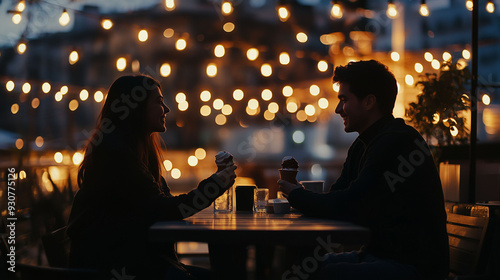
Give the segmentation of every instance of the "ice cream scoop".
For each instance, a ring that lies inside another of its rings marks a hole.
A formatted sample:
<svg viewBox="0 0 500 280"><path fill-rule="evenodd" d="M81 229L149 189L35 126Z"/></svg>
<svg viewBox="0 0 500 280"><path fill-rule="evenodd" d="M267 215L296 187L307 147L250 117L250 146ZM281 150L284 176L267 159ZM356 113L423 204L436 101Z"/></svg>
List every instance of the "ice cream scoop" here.
<svg viewBox="0 0 500 280"><path fill-rule="evenodd" d="M299 167L298 163L295 158L294 158L290 156L287 156L282 159L281 168L279 171L280 173L280 178L291 183L297 184L299 182L296 180L296 176L298 172L298 167Z"/></svg>
<svg viewBox="0 0 500 280"><path fill-rule="evenodd" d="M299 166L297 160L293 157L291 156L287 156L283 158L281 165L282 170L294 170L294 171L298 170Z"/></svg>
<svg viewBox="0 0 500 280"><path fill-rule="evenodd" d="M224 151L221 151L217 153L215 157L215 162L218 168L218 172L229 166L234 165L233 159L233 155L228 152Z"/></svg>

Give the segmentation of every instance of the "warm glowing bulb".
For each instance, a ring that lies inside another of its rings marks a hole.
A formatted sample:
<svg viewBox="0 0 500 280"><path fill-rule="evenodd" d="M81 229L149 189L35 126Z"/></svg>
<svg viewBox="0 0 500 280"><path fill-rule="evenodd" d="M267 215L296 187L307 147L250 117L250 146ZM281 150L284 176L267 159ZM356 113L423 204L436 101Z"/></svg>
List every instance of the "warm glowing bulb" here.
<svg viewBox="0 0 500 280"><path fill-rule="evenodd" d="M74 111L77 110L78 106L79 108L79 104L77 100L74 99L70 101L69 106L70 111Z"/></svg>
<svg viewBox="0 0 500 280"><path fill-rule="evenodd" d="M317 67L320 72L326 72L328 69L328 63L324 60L322 60L318 62Z"/></svg>
<svg viewBox="0 0 500 280"><path fill-rule="evenodd" d="M318 94L319 96L320 90L319 86L315 85L311 85L309 89L309 91L312 96L317 96Z"/></svg>
<svg viewBox="0 0 500 280"><path fill-rule="evenodd" d="M181 176L181 171L177 168L173 168L171 171L171 177L174 179L179 179Z"/></svg>
<svg viewBox="0 0 500 280"><path fill-rule="evenodd" d="M467 0L466 3L466 8L470 11L474 10L473 9L473 1L471 0Z"/></svg>
<svg viewBox="0 0 500 280"><path fill-rule="evenodd" d="M165 168L167 172L168 171L172 170L173 166L172 162L169 160L165 160L164 159L163 164Z"/></svg>
<svg viewBox="0 0 500 280"><path fill-rule="evenodd" d="M215 77L217 74L217 66L215 64L211 63L207 66L206 70L206 74L210 77Z"/></svg>
<svg viewBox="0 0 500 280"><path fill-rule="evenodd" d="M439 61L435 59L431 62L432 69L433 67L436 71L437 70L439 69L441 65Z"/></svg>
<svg viewBox="0 0 500 280"><path fill-rule="evenodd" d="M66 26L70 21L70 17L67 11L65 10L67 9L64 9L62 14L61 15L59 19L59 22L61 26Z"/></svg>
<svg viewBox="0 0 500 280"><path fill-rule="evenodd" d="M288 85L283 87L282 92L283 96L288 97L290 97L293 93L293 88L290 86Z"/></svg>
<svg viewBox="0 0 500 280"><path fill-rule="evenodd" d="M56 152L54 155L54 159L57 163L61 163L62 162L64 158L61 152Z"/></svg>
<svg viewBox="0 0 500 280"><path fill-rule="evenodd" d="M94 95L94 100L98 103L102 102L104 98L104 96L102 92L100 91L96 91Z"/></svg>
<svg viewBox="0 0 500 280"><path fill-rule="evenodd" d="M286 106L287 111L291 113L295 113L298 109L298 107L297 103L293 102L288 102Z"/></svg>
<svg viewBox="0 0 500 280"><path fill-rule="evenodd" d="M175 97L176 102L179 103L184 102L186 101L186 97L185 93L181 92L179 92Z"/></svg>
<svg viewBox="0 0 500 280"><path fill-rule="evenodd" d="M168 77L171 73L171 67L169 63L163 63L160 68L160 72L161 76L166 77Z"/></svg>
<svg viewBox="0 0 500 280"><path fill-rule="evenodd" d="M489 95L485 94L482 97L482 101L484 105L489 105L491 103L491 99Z"/></svg>
<svg viewBox="0 0 500 280"><path fill-rule="evenodd" d="M259 54L259 53L258 49L254 48L249 48L251 49L248 49L246 54L248 59L252 61L256 60L258 58Z"/></svg>
<svg viewBox="0 0 500 280"><path fill-rule="evenodd" d="M81 91L79 95L80 99L80 100L85 101L87 100L89 96L89 92L85 89L81 90Z"/></svg>
<svg viewBox="0 0 500 280"><path fill-rule="evenodd" d="M187 46L187 43L185 39L180 38L180 39L177 40L175 45L176 49L180 51L184 50Z"/></svg>
<svg viewBox="0 0 500 280"><path fill-rule="evenodd" d="M32 101L32 108L36 109L37 108L38 108L40 104L40 100L38 98L34 98Z"/></svg>
<svg viewBox="0 0 500 280"><path fill-rule="evenodd" d="M327 107L328 109L329 103L328 99L324 98L320 98L318 101L318 106L322 109L326 109Z"/></svg>
<svg viewBox="0 0 500 280"><path fill-rule="evenodd" d="M192 155L188 157L188 164L193 167L197 165L198 163L198 158L195 156Z"/></svg>
<svg viewBox="0 0 500 280"><path fill-rule="evenodd" d="M424 16L425 17L429 16L429 10L427 5L423 3L422 3L419 10L420 15Z"/></svg>
<svg viewBox="0 0 500 280"><path fill-rule="evenodd" d="M224 15L228 15L232 13L233 9L232 3L228 1L226 1L222 4L221 9L221 10Z"/></svg>
<svg viewBox="0 0 500 280"><path fill-rule="evenodd" d="M233 110L231 105L227 104L224 104L224 105L221 109L222 114L227 116L231 114Z"/></svg>
<svg viewBox="0 0 500 280"><path fill-rule="evenodd" d="M72 160L74 164L74 165L78 165L82 162L84 158L83 154L79 152L75 152L72 158Z"/></svg>
<svg viewBox="0 0 500 280"><path fill-rule="evenodd" d="M299 32L298 34L297 32L296 38L298 42L302 43L306 43L308 39L307 33L306 35L304 32Z"/></svg>
<svg viewBox="0 0 500 280"><path fill-rule="evenodd" d="M76 63L79 59L79 55L77 51L72 51L69 56L69 63L72 65Z"/></svg>
<svg viewBox="0 0 500 280"><path fill-rule="evenodd" d="M396 18L398 14L398 12L395 4L393 3L389 3L388 6L386 13L389 18Z"/></svg>
<svg viewBox="0 0 500 280"><path fill-rule="evenodd" d="M64 95L60 92L57 92L54 96L55 100L58 102L60 102L62 100L63 96Z"/></svg>
<svg viewBox="0 0 500 280"><path fill-rule="evenodd" d="M342 19L343 14L342 10L339 4L335 3L332 7L330 12L331 12L332 17L340 19L341 17Z"/></svg>
<svg viewBox="0 0 500 280"><path fill-rule="evenodd" d="M214 49L214 53L216 57L220 57L219 58L224 56L225 54L225 50L224 46L219 44L220 45L217 45Z"/></svg>
<svg viewBox="0 0 500 280"><path fill-rule="evenodd" d="M24 1L23 0L19 1L19 2L16 8L17 10L17 11L21 12L24 11L24 10L26 6Z"/></svg>
<svg viewBox="0 0 500 280"><path fill-rule="evenodd" d="M223 30L228 33L234 31L235 27L235 26L232 22L228 22L223 25Z"/></svg>
<svg viewBox="0 0 500 280"><path fill-rule="evenodd" d="M227 121L227 117L222 114L218 114L215 119L216 124L219 125L224 125Z"/></svg>
<svg viewBox="0 0 500 280"><path fill-rule="evenodd" d="M244 92L241 89L237 89L233 91L233 96L234 100L238 101L242 100L244 96Z"/></svg>
<svg viewBox="0 0 500 280"><path fill-rule="evenodd" d="M109 19L103 19L101 22L101 26L106 30L108 30L112 28L113 24L113 22Z"/></svg>
<svg viewBox="0 0 500 280"><path fill-rule="evenodd" d="M316 111L314 106L310 104L306 105L306 106L304 110L306 114L306 115L311 116L315 114L315 110Z"/></svg>
<svg viewBox="0 0 500 280"><path fill-rule="evenodd" d="M415 64L414 68L417 73L422 73L423 71L423 65L420 63L415 63Z"/></svg>
<svg viewBox="0 0 500 280"><path fill-rule="evenodd" d="M15 115L16 114L19 112L19 108L20 108L18 104L16 103L12 105L11 108L11 113Z"/></svg>
<svg viewBox="0 0 500 280"><path fill-rule="evenodd" d="M448 52L444 52L442 56L443 60L446 61L450 60L452 59L452 55Z"/></svg>
<svg viewBox="0 0 500 280"><path fill-rule="evenodd" d="M173 37L175 33L174 29L170 28L166 28L163 33L163 35L165 38L169 38Z"/></svg>
<svg viewBox="0 0 500 280"><path fill-rule="evenodd" d="M165 7L167 11L171 11L175 9L175 4L174 0L165 0Z"/></svg>
<svg viewBox="0 0 500 280"><path fill-rule="evenodd" d="M429 52L425 52L424 57L426 61L431 62L433 59L433 55Z"/></svg>
<svg viewBox="0 0 500 280"><path fill-rule="evenodd" d="M180 102L178 105L178 109L181 111L186 111L188 109L189 105L190 104L186 101L182 101L184 102Z"/></svg>
<svg viewBox="0 0 500 280"><path fill-rule="evenodd" d="M43 137L39 136L35 139L35 143L37 147L42 147L44 143L44 141Z"/></svg>
<svg viewBox="0 0 500 280"><path fill-rule="evenodd" d="M272 69L271 65L270 65L266 63L261 66L261 74L266 77L268 77L272 75Z"/></svg>
<svg viewBox="0 0 500 280"><path fill-rule="evenodd" d="M261 92L261 96L264 101L270 101L268 100L272 99L273 94L271 90L267 89L265 89Z"/></svg>
<svg viewBox="0 0 500 280"><path fill-rule="evenodd" d="M255 110L259 107L259 103L257 99L252 98L252 100L251 98L248 102L248 107L253 110Z"/></svg>
<svg viewBox="0 0 500 280"><path fill-rule="evenodd" d="M400 54L398 52L394 51L390 54L392 60L396 62L400 60Z"/></svg>
<svg viewBox="0 0 500 280"><path fill-rule="evenodd" d="M210 91L206 90L205 90L200 93L200 99L205 102L209 101L211 99L211 95Z"/></svg>
<svg viewBox="0 0 500 280"><path fill-rule="evenodd" d="M25 53L25 52L27 48L26 44L24 43L19 43L17 47L17 50L19 54L21 54Z"/></svg>
<svg viewBox="0 0 500 280"><path fill-rule="evenodd" d="M14 24L18 24L20 23L22 19L22 15L18 13L15 13L12 17L12 21Z"/></svg>
<svg viewBox="0 0 500 280"><path fill-rule="evenodd" d="M278 10L278 14L281 21L284 22L289 19L290 14L287 8L285 7L280 7Z"/></svg>
<svg viewBox="0 0 500 280"><path fill-rule="evenodd" d="M60 89L60 92L64 95L68 93L69 91L69 90L68 86L64 86L66 85L62 86Z"/></svg>
<svg viewBox="0 0 500 280"><path fill-rule="evenodd" d="M51 89L51 87L50 83L46 82L45 81L42 85L42 90L44 93L48 93Z"/></svg>
<svg viewBox="0 0 500 280"><path fill-rule="evenodd" d="M210 106L206 105L203 105L200 109L200 114L205 117L210 115L211 114L211 110Z"/></svg>
<svg viewBox="0 0 500 280"><path fill-rule="evenodd" d="M6 83L6 87L7 91L11 92L15 87L15 83L13 81L9 81Z"/></svg>
<svg viewBox="0 0 500 280"><path fill-rule="evenodd" d="M290 62L290 57L288 53L286 52L281 52L279 58L280 64L284 65L288 65Z"/></svg>
<svg viewBox="0 0 500 280"><path fill-rule="evenodd" d="M200 159L198 160L202 160L206 157L206 153L205 149L201 148L199 148L195 150L195 154L196 158Z"/></svg>
<svg viewBox="0 0 500 280"><path fill-rule="evenodd" d="M268 111L275 114L276 113L279 111L279 107L278 103L274 102L271 102L268 106Z"/></svg>
<svg viewBox="0 0 500 280"><path fill-rule="evenodd" d="M219 110L223 108L224 104L223 100L219 98L213 101L213 108L217 110Z"/></svg>
<svg viewBox="0 0 500 280"><path fill-rule="evenodd" d="M465 48L462 52L462 57L467 60L470 59L471 55L470 51L469 51L466 49Z"/></svg>
<svg viewBox="0 0 500 280"><path fill-rule="evenodd" d="M31 90L31 86L30 84L26 82L27 83L24 83L22 87L22 91L26 94L28 94Z"/></svg>
<svg viewBox="0 0 500 280"><path fill-rule="evenodd" d="M127 66L127 62L125 58L123 57L121 57L117 59L116 63L116 67L118 71L122 71L125 70L126 66Z"/></svg>
<svg viewBox="0 0 500 280"><path fill-rule="evenodd" d="M405 81L407 85L412 86L414 83L414 79L412 75L408 74L405 77Z"/></svg>
<svg viewBox="0 0 500 280"><path fill-rule="evenodd" d="M148 34L147 30L143 29L139 31L138 36L139 41L144 42L148 40Z"/></svg>
<svg viewBox="0 0 500 280"><path fill-rule="evenodd" d="M494 5L493 1L488 1L487 5L486 6L486 10L490 13L494 13L495 9L495 5Z"/></svg>
<svg viewBox="0 0 500 280"><path fill-rule="evenodd" d="M456 126L451 126L450 129L450 133L453 137L457 136L459 132Z"/></svg>

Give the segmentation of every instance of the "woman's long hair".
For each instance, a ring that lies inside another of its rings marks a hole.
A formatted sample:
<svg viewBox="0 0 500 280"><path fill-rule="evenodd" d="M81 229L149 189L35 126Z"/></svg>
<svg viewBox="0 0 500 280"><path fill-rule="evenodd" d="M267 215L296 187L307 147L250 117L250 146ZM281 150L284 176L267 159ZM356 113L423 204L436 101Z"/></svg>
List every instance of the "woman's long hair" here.
<svg viewBox="0 0 500 280"><path fill-rule="evenodd" d="M97 125L85 148L85 156L79 168L78 175L78 184L81 189L85 182L91 174L96 174L95 166L108 148L124 147L133 153L132 160L140 163L149 170L157 182L160 182L162 157L161 154L161 139L157 133L150 133L146 131L145 116L148 97L156 88L161 88L159 82L149 76L143 75L130 75L128 76L123 76L114 81L110 87L107 94L106 100L99 115Z"/></svg>

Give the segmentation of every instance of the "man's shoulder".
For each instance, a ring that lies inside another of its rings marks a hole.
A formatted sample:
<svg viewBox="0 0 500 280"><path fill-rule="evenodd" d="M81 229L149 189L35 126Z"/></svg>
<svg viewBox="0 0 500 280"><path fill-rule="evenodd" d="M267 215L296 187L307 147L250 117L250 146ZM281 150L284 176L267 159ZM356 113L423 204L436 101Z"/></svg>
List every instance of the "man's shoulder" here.
<svg viewBox="0 0 500 280"><path fill-rule="evenodd" d="M380 132L373 140L370 145L380 145L389 146L394 148L400 146L406 146L410 143L414 143L416 141L424 141L422 137L417 130L410 126L406 124L404 120L400 118L395 118L386 124L384 128Z"/></svg>

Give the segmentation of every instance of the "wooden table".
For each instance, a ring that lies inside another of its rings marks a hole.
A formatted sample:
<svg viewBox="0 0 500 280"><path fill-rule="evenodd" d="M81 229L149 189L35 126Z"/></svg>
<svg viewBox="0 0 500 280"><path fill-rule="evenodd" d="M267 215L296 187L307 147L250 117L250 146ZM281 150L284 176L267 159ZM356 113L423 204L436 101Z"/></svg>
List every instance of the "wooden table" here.
<svg viewBox="0 0 500 280"><path fill-rule="evenodd" d="M216 214L208 208L182 221L164 221L155 223L150 229L150 240L154 242L171 242L186 241L207 242L228 243L271 244L313 245L318 244L318 239L328 240L339 243L366 243L369 238L369 229L350 223L342 221L312 218L303 216L299 213L283 214L251 213Z"/></svg>
<svg viewBox="0 0 500 280"><path fill-rule="evenodd" d="M167 221L155 223L150 229L149 235L152 242L168 242L191 241L209 243L211 257L211 266L217 275L217 279L248 279L249 274L251 279L280 279L285 275L290 274L290 267L298 259L302 258L302 252L315 248L324 252L334 250L340 243L361 244L366 243L369 238L369 229L341 221L304 217L301 213L282 214L250 213L214 214L213 208L208 208L183 221ZM255 247L255 270L245 268L246 259L245 259L247 244ZM283 245L281 256L274 251L280 249L275 245Z"/></svg>

